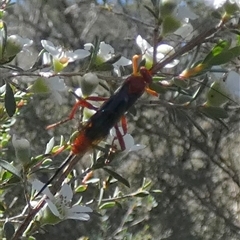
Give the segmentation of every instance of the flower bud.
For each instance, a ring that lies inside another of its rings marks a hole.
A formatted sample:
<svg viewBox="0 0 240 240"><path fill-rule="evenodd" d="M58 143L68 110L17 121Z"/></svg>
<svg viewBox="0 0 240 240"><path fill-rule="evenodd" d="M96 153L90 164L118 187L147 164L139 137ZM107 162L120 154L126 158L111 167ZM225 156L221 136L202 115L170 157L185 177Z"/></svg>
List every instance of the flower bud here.
<svg viewBox="0 0 240 240"><path fill-rule="evenodd" d="M45 208L44 208L40 211L39 212L36 218L37 221L39 221L40 225L43 226L48 224L53 225L54 225L62 221L62 219L61 219L52 213L52 212L47 205Z"/></svg>
<svg viewBox="0 0 240 240"><path fill-rule="evenodd" d="M18 39L16 35L12 35L7 38L6 48L5 49L4 56L10 58L8 57L12 57L16 55L22 50L23 46L19 40Z"/></svg>
<svg viewBox="0 0 240 240"><path fill-rule="evenodd" d="M88 96L92 94L98 85L99 83L99 79L96 75L96 74L91 73L87 73L81 78L80 82L80 86L82 91L83 96Z"/></svg>
<svg viewBox="0 0 240 240"><path fill-rule="evenodd" d="M172 33L177 30L177 29L181 27L181 22L172 16L168 15L170 16L166 16L163 21L162 28L162 35L166 35L167 34Z"/></svg>
<svg viewBox="0 0 240 240"><path fill-rule="evenodd" d="M18 161L23 165L24 165L30 161L30 153L31 155L30 148L30 143L27 139L23 138L16 138L18 137L14 134L12 138L12 143L15 150L15 154Z"/></svg>
<svg viewBox="0 0 240 240"><path fill-rule="evenodd" d="M176 7L178 2L175 0L162 0L160 4L160 15L161 13L160 17L164 18L169 15L171 15L174 11Z"/></svg>

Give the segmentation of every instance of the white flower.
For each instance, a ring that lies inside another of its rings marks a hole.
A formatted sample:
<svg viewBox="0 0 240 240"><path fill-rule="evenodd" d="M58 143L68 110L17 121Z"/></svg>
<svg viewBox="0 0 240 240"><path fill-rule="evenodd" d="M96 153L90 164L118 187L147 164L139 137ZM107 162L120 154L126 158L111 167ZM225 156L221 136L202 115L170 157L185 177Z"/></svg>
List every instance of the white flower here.
<svg viewBox="0 0 240 240"><path fill-rule="evenodd" d="M86 221L90 219L90 216L86 213L90 213L93 212L91 208L85 206L75 205L71 206L71 202L73 197L73 193L71 188L68 184L64 183L59 193L54 196L50 191L48 187L47 187L43 190L43 194L47 197L45 201L47 202L47 205L53 214L58 218L62 220L69 219L74 219L79 220ZM44 185L43 183L36 179L32 182L32 186L36 191L40 191Z"/></svg>
<svg viewBox="0 0 240 240"><path fill-rule="evenodd" d="M62 103L62 97L61 92L63 92L67 91L67 86L65 84L64 80L57 76L53 76L55 77L52 77L44 79L47 86L51 93L53 97L57 102L57 103L61 105Z"/></svg>
<svg viewBox="0 0 240 240"><path fill-rule="evenodd" d="M100 64L105 62L109 60L113 57L115 56L115 52L114 48L110 45L105 43L106 42L100 42L98 54L97 52L97 64ZM122 56L121 56L119 60L114 63L113 62L114 70L119 77L120 73L119 68L121 66L126 66L131 64L132 62L132 61ZM91 48L94 48L93 44L89 43L88 43L84 45L84 47L85 49L90 51Z"/></svg>
<svg viewBox="0 0 240 240"><path fill-rule="evenodd" d="M90 55L90 52L86 50L82 49L78 49L73 52L74 51L65 51L60 47L55 47L53 43L49 41L45 40L41 40L41 43L43 47L53 58L53 64L55 72L59 72L60 71L65 67L66 67L69 62L73 62L77 60L79 60L85 58Z"/></svg>
<svg viewBox="0 0 240 240"><path fill-rule="evenodd" d="M153 52L154 50L152 46L144 39L139 35L138 35L136 39L136 42L142 52L142 58L146 60L146 64L145 65L148 69L152 67L153 61ZM165 59L175 53L174 49L172 46L165 44L161 44L157 47L156 52L156 58L157 62L163 61ZM164 68L171 68L175 66L179 63L179 60L174 59L171 63L167 64Z"/></svg>
<svg viewBox="0 0 240 240"><path fill-rule="evenodd" d="M125 147L125 151L124 149L122 152L120 152L118 157L121 158L125 157L126 156L131 152L138 151L143 149L147 146L139 144L135 144L133 137L129 134L127 133L123 136L122 136ZM117 136L115 128L112 128L110 132L110 136L109 138L111 142L111 144L117 140ZM118 149L121 149L119 142L118 140L116 144ZM120 127L119 126L119 130L122 135L123 135L123 129Z"/></svg>

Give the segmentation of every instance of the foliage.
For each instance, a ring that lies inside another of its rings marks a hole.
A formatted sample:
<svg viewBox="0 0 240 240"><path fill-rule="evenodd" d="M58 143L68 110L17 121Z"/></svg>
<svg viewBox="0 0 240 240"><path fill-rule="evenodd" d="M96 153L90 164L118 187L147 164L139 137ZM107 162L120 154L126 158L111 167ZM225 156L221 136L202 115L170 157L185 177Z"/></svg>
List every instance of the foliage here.
<svg viewBox="0 0 240 240"><path fill-rule="evenodd" d="M44 229L53 224L52 232L64 221L71 219L84 221L87 230L80 237L99 239L153 239L157 237L172 239L200 238L211 239L228 234L235 239L239 236L238 208L232 207L238 204L234 198L223 198L230 194L238 195L239 183L237 159L224 158L222 153L218 152L224 139L220 133L226 131L233 132L232 123L238 126L237 112L240 99L240 75L238 74L237 63L240 53L238 25L240 7L237 1L224 1L219 6L213 1L213 13L210 18L217 16L208 30L194 31L194 21L200 20L196 10L196 6L178 1L151 1L151 5L141 5L148 17L152 31L150 37L131 33L135 47L125 56L121 55L107 42L102 41L104 37L96 32L94 37L88 35L89 25L82 32L81 37L75 35L77 25L72 24L70 11L81 11L75 2L60 1L59 6L54 6L54 1L49 4L39 1L41 8L40 15L52 17L51 28L24 19L23 27L27 34L27 26L42 28L42 37L32 36L33 40L10 34L11 24L16 24L9 14L15 9L34 8L28 1L12 5L10 1L3 1L1 6L0 23L0 64L2 77L0 114L1 130L0 189L1 233L2 239L42 239ZM112 96L118 104L116 89L129 81L140 80L124 92L124 99L133 98L137 100L143 93L139 91L142 80L149 95L144 95L127 113L131 123L127 124L124 117L109 133L107 138L101 134L102 129L108 129L107 122L99 116L100 128L93 142L86 134L82 142L78 142L78 136L92 126L92 118L98 110ZM91 14L86 23L91 25L99 11L116 16L121 15L132 20L131 15L118 13L105 0L103 5L97 3L85 6ZM64 119L63 107L68 97L75 97L76 102L68 118ZM184 221L189 229L183 234L177 222L178 210L180 215L191 215ZM31 110L32 103L40 113L44 128L40 129ZM78 129L63 129L63 125L74 118L78 118ZM50 189L38 180L47 175L53 181ZM213 215L206 217L208 228L206 231L201 223L207 214L209 208ZM24 131L24 135L20 133L21 119L29 124ZM55 160L59 158L63 162L61 169L56 170ZM82 162L80 173L75 170L77 162ZM68 29L67 39L58 29ZM41 133L48 137L47 143L40 140ZM134 55L137 51L142 53L131 60L126 57ZM56 120L56 113L61 120L57 123L48 125ZM49 110L46 100L53 104L53 109ZM36 130L36 143L30 138ZM23 54L28 55L30 60L26 63ZM74 147L78 143L78 149L84 149L76 152ZM132 66L134 72L129 76L129 70ZM61 46L56 46L57 35ZM117 49L118 38L113 42ZM137 119L136 109L141 110ZM141 24L150 28L147 24L140 20ZM129 135L134 125L133 136ZM67 10L61 15L61 8ZM132 159L138 155L138 162ZM198 205L199 201L202 207L200 212ZM224 226L221 231L215 227ZM51 39L47 37L52 30ZM152 219L157 218L157 225ZM141 145L134 142L141 141ZM76 113L78 109L80 118Z"/></svg>

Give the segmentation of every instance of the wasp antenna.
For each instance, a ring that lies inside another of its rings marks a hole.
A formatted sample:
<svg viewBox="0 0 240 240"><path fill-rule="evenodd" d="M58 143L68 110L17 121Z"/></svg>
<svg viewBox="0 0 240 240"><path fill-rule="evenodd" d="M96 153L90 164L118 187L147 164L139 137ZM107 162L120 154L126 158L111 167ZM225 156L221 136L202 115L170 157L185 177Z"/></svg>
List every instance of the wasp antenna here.
<svg viewBox="0 0 240 240"><path fill-rule="evenodd" d="M52 182L63 169L65 168L75 155L72 153L69 154L69 155L56 171L52 177L48 180L40 190L33 198L34 199L38 197L47 187L48 185L52 183Z"/></svg>
<svg viewBox="0 0 240 240"><path fill-rule="evenodd" d="M137 76L138 74L138 62L141 56L139 55L134 55L132 58L132 65L133 71L132 75Z"/></svg>

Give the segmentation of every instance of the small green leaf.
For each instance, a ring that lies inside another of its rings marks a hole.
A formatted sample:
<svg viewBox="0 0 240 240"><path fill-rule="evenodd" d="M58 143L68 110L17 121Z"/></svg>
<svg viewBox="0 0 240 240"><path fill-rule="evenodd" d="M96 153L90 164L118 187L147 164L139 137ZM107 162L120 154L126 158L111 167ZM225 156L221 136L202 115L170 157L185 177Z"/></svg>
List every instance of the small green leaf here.
<svg viewBox="0 0 240 240"><path fill-rule="evenodd" d="M149 195L149 192L147 191L140 191L138 192L133 194L132 196L137 197L145 197Z"/></svg>
<svg viewBox="0 0 240 240"><path fill-rule="evenodd" d="M75 190L75 192L80 193L80 192L84 192L87 188L89 186L85 185L82 185L78 186Z"/></svg>
<svg viewBox="0 0 240 240"><path fill-rule="evenodd" d="M10 85L11 84L6 83L6 91L5 96L4 98L6 111L10 118L11 117L14 115L14 114L16 110L16 104L13 91Z"/></svg>
<svg viewBox="0 0 240 240"><path fill-rule="evenodd" d="M37 78L34 82L34 83L31 88L31 91L35 93L49 93L50 90L49 89L45 82L46 81L42 78L41 77Z"/></svg>
<svg viewBox="0 0 240 240"><path fill-rule="evenodd" d="M3 227L4 231L4 234L7 240L10 240L14 234L15 233L15 229L12 223L8 222L5 222Z"/></svg>
<svg viewBox="0 0 240 240"><path fill-rule="evenodd" d="M0 160L0 166L14 175L20 178L21 178L21 175L17 169L12 165L8 162L4 160Z"/></svg>
<svg viewBox="0 0 240 240"><path fill-rule="evenodd" d="M151 185L152 181L150 179L148 182L146 178L144 178L143 183L142 189L146 189Z"/></svg>
<svg viewBox="0 0 240 240"><path fill-rule="evenodd" d="M230 46L230 43L226 41L220 41L210 52L205 58L202 63L204 64L209 62L216 56L220 54L224 51L228 50Z"/></svg>
<svg viewBox="0 0 240 240"><path fill-rule="evenodd" d="M149 87L150 89L156 91L158 93L162 94L166 93L167 89L166 87L161 84L161 82L154 82L150 84Z"/></svg>
<svg viewBox="0 0 240 240"><path fill-rule="evenodd" d="M152 193L162 193L162 191L158 189L154 189L156 190L151 190Z"/></svg>
<svg viewBox="0 0 240 240"><path fill-rule="evenodd" d="M89 184L95 184L99 182L101 180L98 178L92 178L88 180L84 183Z"/></svg>
<svg viewBox="0 0 240 240"><path fill-rule="evenodd" d="M230 100L227 93L220 83L219 81L216 81L211 84L210 88L207 93L207 105L213 106L215 107L219 107L225 103Z"/></svg>
<svg viewBox="0 0 240 240"><path fill-rule="evenodd" d="M0 211L3 211L1 212L5 211L5 208L3 203L0 203Z"/></svg>
<svg viewBox="0 0 240 240"><path fill-rule="evenodd" d="M104 192L104 188L101 188L100 191L98 203L98 205L99 207L101 203L103 198Z"/></svg>
<svg viewBox="0 0 240 240"><path fill-rule="evenodd" d="M46 154L50 153L54 146L55 140L55 139L53 136L49 141L46 146L45 154Z"/></svg>
<svg viewBox="0 0 240 240"><path fill-rule="evenodd" d="M107 168L103 168L104 170L114 178L118 180L120 182L126 186L130 188L130 185L128 181L117 173Z"/></svg>
<svg viewBox="0 0 240 240"><path fill-rule="evenodd" d="M114 201L112 202L108 202L103 204L98 208L101 209L108 209L114 207L116 204Z"/></svg>
<svg viewBox="0 0 240 240"><path fill-rule="evenodd" d="M36 240L36 238L32 236L30 236L30 238L29 236L27 240Z"/></svg>
<svg viewBox="0 0 240 240"><path fill-rule="evenodd" d="M219 65L224 64L229 62L240 55L240 46L235 46L237 47L232 48L227 51L224 51L219 54L215 56L207 62L205 63L209 66Z"/></svg>
<svg viewBox="0 0 240 240"><path fill-rule="evenodd" d="M185 89L189 87L189 81L187 80L180 79L176 78L175 77L173 81L176 86L181 88L185 88Z"/></svg>
<svg viewBox="0 0 240 240"><path fill-rule="evenodd" d="M45 168L49 168L52 163L53 162L51 158L48 158L44 159L44 160L41 165L41 166Z"/></svg>
<svg viewBox="0 0 240 240"><path fill-rule="evenodd" d="M224 118L228 118L228 114L223 108L210 106L204 105L199 107L199 111L206 115L208 117L214 119Z"/></svg>

